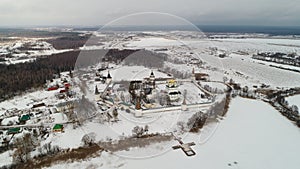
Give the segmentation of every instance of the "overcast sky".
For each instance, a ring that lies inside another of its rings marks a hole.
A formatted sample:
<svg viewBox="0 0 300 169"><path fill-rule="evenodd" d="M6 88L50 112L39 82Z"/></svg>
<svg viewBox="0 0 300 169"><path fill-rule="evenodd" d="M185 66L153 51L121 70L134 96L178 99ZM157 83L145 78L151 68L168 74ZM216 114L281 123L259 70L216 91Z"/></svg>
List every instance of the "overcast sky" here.
<svg viewBox="0 0 300 169"><path fill-rule="evenodd" d="M55 25L78 25L87 26L102 25L120 17L130 14L140 12L161 12L168 13L182 17L195 24L206 25L253 25L290 26L300 26L300 0L150 0L64 0L0 0L0 26L32 26Z"/></svg>

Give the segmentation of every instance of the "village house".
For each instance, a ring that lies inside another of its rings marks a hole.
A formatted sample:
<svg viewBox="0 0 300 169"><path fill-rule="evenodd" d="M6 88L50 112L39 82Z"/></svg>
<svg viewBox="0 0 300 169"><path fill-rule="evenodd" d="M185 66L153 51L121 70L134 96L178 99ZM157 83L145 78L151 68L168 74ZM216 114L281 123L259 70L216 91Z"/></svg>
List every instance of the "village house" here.
<svg viewBox="0 0 300 169"><path fill-rule="evenodd" d="M59 103L56 105L57 112L62 112L67 111L74 108L75 106L75 101L73 100L69 100L71 101L67 101Z"/></svg>
<svg viewBox="0 0 300 169"><path fill-rule="evenodd" d="M53 128L53 132L63 132L64 127L63 126L62 124L55 124Z"/></svg>
<svg viewBox="0 0 300 169"><path fill-rule="evenodd" d="M16 134L21 132L21 128L19 127L15 127L17 128L12 128L8 129L7 133L8 135L12 134Z"/></svg>
<svg viewBox="0 0 300 169"><path fill-rule="evenodd" d="M22 115L19 119L20 124L21 123L25 123L26 121L30 120L30 115L26 114L24 115Z"/></svg>

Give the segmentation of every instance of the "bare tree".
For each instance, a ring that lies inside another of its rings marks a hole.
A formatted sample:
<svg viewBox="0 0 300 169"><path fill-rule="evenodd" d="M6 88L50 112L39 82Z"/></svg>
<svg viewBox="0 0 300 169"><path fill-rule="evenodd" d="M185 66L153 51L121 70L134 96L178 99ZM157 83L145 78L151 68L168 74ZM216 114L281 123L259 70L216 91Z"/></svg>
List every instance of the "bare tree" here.
<svg viewBox="0 0 300 169"><path fill-rule="evenodd" d="M85 146L89 146L95 143L96 134L93 132L86 134L82 137L82 141Z"/></svg>
<svg viewBox="0 0 300 169"><path fill-rule="evenodd" d="M191 132L198 132L199 129L203 127L207 118L207 115L202 112L198 112L196 113L188 120L187 125Z"/></svg>
<svg viewBox="0 0 300 169"><path fill-rule="evenodd" d="M16 146L16 149L13 154L13 161L17 163L26 162L31 158L30 155L30 153L37 144L33 138L33 136L29 133L25 133L23 137L15 139L14 145Z"/></svg>
<svg viewBox="0 0 300 169"><path fill-rule="evenodd" d="M183 121L179 121L178 120L177 125L179 129L179 132L184 132L185 130L185 123Z"/></svg>
<svg viewBox="0 0 300 169"><path fill-rule="evenodd" d="M115 120L119 119L118 118L118 111L116 107L112 112L112 114Z"/></svg>
<svg viewBox="0 0 300 169"><path fill-rule="evenodd" d="M143 135L145 131L143 127L137 126L135 126L132 131L133 136L138 138L142 136Z"/></svg>

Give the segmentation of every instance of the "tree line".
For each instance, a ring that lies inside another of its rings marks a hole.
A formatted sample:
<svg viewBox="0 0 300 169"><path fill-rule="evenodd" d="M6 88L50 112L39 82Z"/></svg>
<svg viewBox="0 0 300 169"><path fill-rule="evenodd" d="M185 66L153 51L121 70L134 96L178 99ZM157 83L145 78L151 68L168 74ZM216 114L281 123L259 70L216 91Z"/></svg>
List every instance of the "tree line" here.
<svg viewBox="0 0 300 169"><path fill-rule="evenodd" d="M4 64L0 64L0 101L2 101L20 94L32 88L36 88L43 87L47 80L52 80L55 76L53 75L58 75L62 72L70 71L74 70L75 64L77 60L77 62L81 62L82 66L88 66L92 65L96 63L95 61L99 62L104 61L101 59L105 58L108 60L117 62L115 58L122 60L136 50L125 50L111 49L111 50L103 52L103 50L93 50L83 51L75 50L62 53L54 54L48 56L42 57L38 57L35 61L8 65ZM80 55L80 58L77 57Z"/></svg>

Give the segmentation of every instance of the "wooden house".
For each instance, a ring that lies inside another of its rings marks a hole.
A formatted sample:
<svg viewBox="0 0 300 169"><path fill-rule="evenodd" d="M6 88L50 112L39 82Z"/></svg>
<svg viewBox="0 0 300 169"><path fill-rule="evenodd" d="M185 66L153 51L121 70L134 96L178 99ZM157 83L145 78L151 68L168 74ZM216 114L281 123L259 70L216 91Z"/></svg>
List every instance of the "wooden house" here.
<svg viewBox="0 0 300 169"><path fill-rule="evenodd" d="M53 128L53 132L63 132L64 127L63 126L62 124L55 124Z"/></svg>

